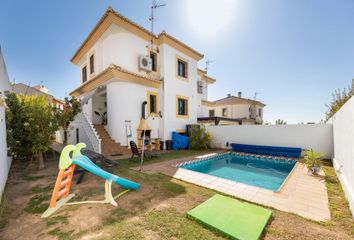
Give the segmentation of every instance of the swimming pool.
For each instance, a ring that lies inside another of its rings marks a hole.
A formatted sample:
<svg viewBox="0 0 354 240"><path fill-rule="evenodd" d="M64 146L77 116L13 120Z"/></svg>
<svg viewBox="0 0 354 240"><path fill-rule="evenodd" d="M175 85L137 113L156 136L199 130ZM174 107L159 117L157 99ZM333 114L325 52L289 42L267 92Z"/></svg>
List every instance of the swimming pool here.
<svg viewBox="0 0 354 240"><path fill-rule="evenodd" d="M202 173L251 185L267 189L274 191L278 191L284 181L296 164L296 160L293 159L269 157L250 155L240 155L236 153L227 153L212 156L202 160L198 160L186 163L179 164L178 167Z"/></svg>

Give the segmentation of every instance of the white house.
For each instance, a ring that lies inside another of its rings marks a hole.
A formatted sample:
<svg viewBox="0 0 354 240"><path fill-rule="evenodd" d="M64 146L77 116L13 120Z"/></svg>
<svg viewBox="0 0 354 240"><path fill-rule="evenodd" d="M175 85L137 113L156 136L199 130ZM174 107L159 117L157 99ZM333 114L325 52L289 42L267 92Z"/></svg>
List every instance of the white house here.
<svg viewBox="0 0 354 240"><path fill-rule="evenodd" d="M2 195L6 182L11 163L11 159L8 156L7 152L6 129L5 112L5 108L3 104L1 98L0 100L0 201L2 196ZM10 90L10 84L8 74L6 68L5 62L2 54L1 47L0 48L0 99L4 92Z"/></svg>
<svg viewBox="0 0 354 240"><path fill-rule="evenodd" d="M197 68L198 61L202 59L203 55L165 32L155 35L149 31L116 12L112 8L108 9L74 55L70 61L80 68L80 85L69 94L80 99L83 104L83 114L79 114L72 126L72 130L69 137L70 142L84 141L94 150L109 155L126 152L126 147L132 139L141 146L143 133L152 143L159 144L159 140L170 140L172 131L184 132L187 124L197 124L198 110L202 105L202 100L207 100L207 86L216 80L206 76L205 72ZM144 114L147 120L143 118Z"/></svg>
<svg viewBox="0 0 354 240"><path fill-rule="evenodd" d="M263 103L252 99L242 98L241 92L238 92L237 96L234 96L228 93L227 97L214 101L202 101L202 107L199 113L198 122L201 123L211 125L238 125L261 124L263 121L263 108L266 106Z"/></svg>

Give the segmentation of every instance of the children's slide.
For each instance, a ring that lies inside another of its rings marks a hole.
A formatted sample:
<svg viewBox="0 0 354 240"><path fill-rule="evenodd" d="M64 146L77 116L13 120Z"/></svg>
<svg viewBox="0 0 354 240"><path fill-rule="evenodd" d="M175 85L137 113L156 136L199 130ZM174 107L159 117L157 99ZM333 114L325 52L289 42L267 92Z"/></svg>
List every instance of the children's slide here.
<svg viewBox="0 0 354 240"><path fill-rule="evenodd" d="M102 169L90 160L88 157L81 154L81 149L87 146L83 142L75 145L68 145L62 150L59 163L59 172L52 195L49 207L42 215L42 219L48 217L55 213L59 208L65 205L73 205L91 203L109 203L117 207L116 199L131 190L137 190L140 188L140 184L131 181L110 173ZM76 165L106 180L105 183L105 189L104 200L96 201L69 202L76 194L69 194L75 168ZM112 195L112 183L114 183L126 189L115 196Z"/></svg>
<svg viewBox="0 0 354 240"><path fill-rule="evenodd" d="M120 177L105 171L99 167L94 163L86 156L79 156L73 158L73 163L90 172L106 180L113 182L122 187L126 189L136 190L140 188L140 184L134 182Z"/></svg>

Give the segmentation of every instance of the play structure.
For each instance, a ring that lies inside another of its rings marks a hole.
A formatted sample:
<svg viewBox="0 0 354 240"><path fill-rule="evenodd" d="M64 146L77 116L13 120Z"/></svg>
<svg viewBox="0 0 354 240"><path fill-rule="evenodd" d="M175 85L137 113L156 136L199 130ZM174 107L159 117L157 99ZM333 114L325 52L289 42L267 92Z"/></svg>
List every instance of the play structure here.
<svg viewBox="0 0 354 240"><path fill-rule="evenodd" d="M70 205L90 203L109 203L117 207L116 199L131 190L136 190L140 188L140 184L128 180L105 171L94 163L86 156L81 154L81 149L86 147L86 144L82 143L78 143L77 145L68 145L61 152L59 164L59 171L55 186L52 195L49 207L42 215L43 218L49 217L64 205ZM76 165L106 180L105 183L105 199L100 201L93 201L69 202L76 194L69 194L75 168ZM126 189L115 196L112 196L112 182ZM70 155L72 152L72 159Z"/></svg>

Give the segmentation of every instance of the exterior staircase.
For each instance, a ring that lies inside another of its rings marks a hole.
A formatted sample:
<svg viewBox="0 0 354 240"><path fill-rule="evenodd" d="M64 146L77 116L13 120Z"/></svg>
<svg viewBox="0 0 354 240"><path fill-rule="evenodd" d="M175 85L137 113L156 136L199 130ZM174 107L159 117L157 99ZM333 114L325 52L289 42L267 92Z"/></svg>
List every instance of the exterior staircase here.
<svg viewBox="0 0 354 240"><path fill-rule="evenodd" d="M119 155L123 154L123 155L132 153L131 152L131 151L128 147L124 146L121 146L120 143L115 142L110 136L108 132L106 130L103 125L96 125L95 123L94 127L101 140L101 150L102 154L106 156Z"/></svg>

